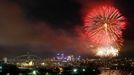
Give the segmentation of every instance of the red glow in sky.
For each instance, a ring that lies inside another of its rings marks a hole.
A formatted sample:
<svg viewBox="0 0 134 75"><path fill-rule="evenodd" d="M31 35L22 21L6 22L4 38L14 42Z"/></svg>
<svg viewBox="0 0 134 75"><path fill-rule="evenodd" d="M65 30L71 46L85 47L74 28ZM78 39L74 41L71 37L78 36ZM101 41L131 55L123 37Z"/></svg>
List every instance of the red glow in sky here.
<svg viewBox="0 0 134 75"><path fill-rule="evenodd" d="M110 47L108 46L115 48L119 50L122 45L123 40L122 37L122 30L125 29L126 25L126 21L124 17L119 11L119 10L112 6L106 5L100 5L102 6L98 6L96 7L87 14L84 21L85 23L85 33L87 36L90 42L94 45L98 47Z"/></svg>

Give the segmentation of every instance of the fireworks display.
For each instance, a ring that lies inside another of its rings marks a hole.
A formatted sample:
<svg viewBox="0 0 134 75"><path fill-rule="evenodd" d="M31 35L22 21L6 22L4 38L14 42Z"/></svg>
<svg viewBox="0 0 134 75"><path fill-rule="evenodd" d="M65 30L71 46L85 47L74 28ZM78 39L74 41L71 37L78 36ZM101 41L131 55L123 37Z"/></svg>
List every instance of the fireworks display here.
<svg viewBox="0 0 134 75"><path fill-rule="evenodd" d="M124 16L122 16L118 9L117 9L112 6L105 5L103 6L99 6L90 11L86 16L84 22L85 20L85 27L84 25L85 31L85 32L89 40L93 45L97 47L96 50L96 55L103 57L103 56L107 57L108 56L117 56L122 45L123 40L122 37L122 30L125 29L126 23Z"/></svg>
<svg viewBox="0 0 134 75"><path fill-rule="evenodd" d="M96 50L98 50L96 54L98 56L108 57L117 56L119 52L118 49L114 48L111 46L109 47L100 47Z"/></svg>

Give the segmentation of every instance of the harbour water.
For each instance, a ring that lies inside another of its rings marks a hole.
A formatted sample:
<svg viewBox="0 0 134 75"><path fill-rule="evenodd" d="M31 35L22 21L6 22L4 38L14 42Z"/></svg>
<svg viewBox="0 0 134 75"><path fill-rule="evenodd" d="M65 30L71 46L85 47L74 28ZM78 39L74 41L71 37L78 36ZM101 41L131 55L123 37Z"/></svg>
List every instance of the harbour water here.
<svg viewBox="0 0 134 75"><path fill-rule="evenodd" d="M126 71L116 70L101 70L101 74L98 75L134 75L131 73Z"/></svg>

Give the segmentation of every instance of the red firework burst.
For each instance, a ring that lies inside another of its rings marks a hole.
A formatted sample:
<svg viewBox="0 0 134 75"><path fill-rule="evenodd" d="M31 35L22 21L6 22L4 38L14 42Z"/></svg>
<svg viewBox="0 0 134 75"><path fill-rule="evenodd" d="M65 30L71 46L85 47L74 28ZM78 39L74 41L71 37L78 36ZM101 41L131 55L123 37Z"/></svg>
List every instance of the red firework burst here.
<svg viewBox="0 0 134 75"><path fill-rule="evenodd" d="M90 11L86 16L84 22L85 20L85 32L90 42L99 47L101 46L102 47L110 46L114 47L118 49L120 49L121 46L123 41L122 36L122 30L125 29L126 23L126 21L124 17L119 11L119 10L115 8L112 6L105 5L103 6L99 6Z"/></svg>

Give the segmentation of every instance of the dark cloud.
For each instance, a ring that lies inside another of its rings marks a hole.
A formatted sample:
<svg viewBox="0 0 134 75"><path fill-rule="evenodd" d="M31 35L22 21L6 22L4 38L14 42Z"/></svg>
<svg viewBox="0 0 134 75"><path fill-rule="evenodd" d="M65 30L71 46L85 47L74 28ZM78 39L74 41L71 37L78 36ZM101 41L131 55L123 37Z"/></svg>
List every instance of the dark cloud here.
<svg viewBox="0 0 134 75"><path fill-rule="evenodd" d="M31 29L28 25L27 21L25 21L23 17L20 15L23 15L23 13L21 13L21 11L17 5L15 4L10 3L6 2L1 2L0 5L0 44L8 44L13 41L15 42L11 44L18 43L20 43L16 41L26 42L25 41L30 37L31 33Z"/></svg>
<svg viewBox="0 0 134 75"><path fill-rule="evenodd" d="M75 1L71 0L27 0L29 1L25 0L18 0L16 1L24 11L23 11L26 15L26 17L30 20L35 21L40 20L50 23L51 26L55 28L61 28L67 30L69 30L76 25L76 24L81 23L81 18L79 17L81 17L79 12L80 6L80 4Z"/></svg>
<svg viewBox="0 0 134 75"><path fill-rule="evenodd" d="M68 9L66 2L64 7L56 6L57 4L53 3L56 5L51 7L54 9L50 9L46 7L50 5L49 4L44 7L44 8L40 6L42 5L37 6L38 11L37 12L35 8L34 11L31 10L34 6L31 6L31 8L28 7L29 4L25 6L27 7L27 9L23 8L23 10L20 4L13 1L5 1L0 3L0 26L0 45L1 49L0 51L2 54L0 55L1 57L10 56L14 56L25 53L28 51L32 52L41 56L50 56L57 53L58 52L64 52L72 54L74 53L75 54L79 53L79 54L83 53L87 53L86 51L87 47L84 47L86 43L87 42L83 42L79 36L79 35L76 30L74 30L76 26L79 31L80 22L76 23L74 22L78 20L80 20L79 15L77 18L78 9L74 9L75 5L71 4ZM75 15L75 12L77 12L77 15ZM54 23L55 20L56 20L57 23ZM52 18L56 17L56 19L54 19ZM64 6L64 4L60 5L62 6L63 5ZM57 12L57 13L54 12L58 11ZM42 14L39 13L43 12L42 13ZM40 1L39 4L41 3ZM24 5L25 5L25 4L21 4ZM56 9L58 10L53 10ZM59 18L58 16L59 14ZM48 21L47 19L48 17Z"/></svg>

